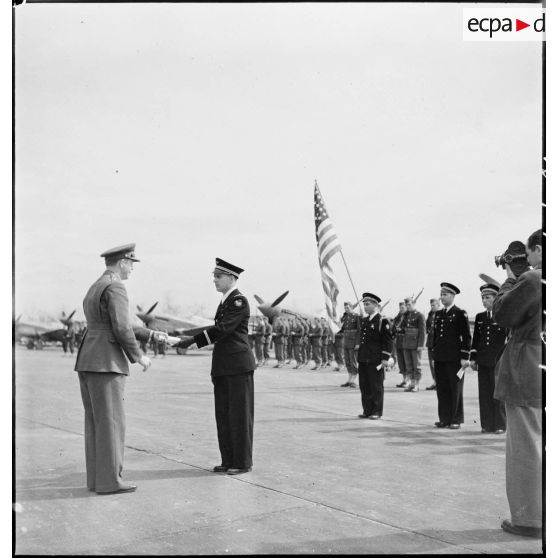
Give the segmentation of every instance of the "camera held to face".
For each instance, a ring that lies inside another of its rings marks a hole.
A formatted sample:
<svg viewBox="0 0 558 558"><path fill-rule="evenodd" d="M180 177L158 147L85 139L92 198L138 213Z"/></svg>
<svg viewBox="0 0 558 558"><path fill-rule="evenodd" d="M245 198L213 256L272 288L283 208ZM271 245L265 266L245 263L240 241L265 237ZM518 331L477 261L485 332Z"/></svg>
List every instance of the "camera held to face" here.
<svg viewBox="0 0 558 558"><path fill-rule="evenodd" d="M528 264L525 246L522 241L513 241L502 255L498 256L495 256L495 266L500 267L504 268L507 263L516 277L529 270L530 268Z"/></svg>

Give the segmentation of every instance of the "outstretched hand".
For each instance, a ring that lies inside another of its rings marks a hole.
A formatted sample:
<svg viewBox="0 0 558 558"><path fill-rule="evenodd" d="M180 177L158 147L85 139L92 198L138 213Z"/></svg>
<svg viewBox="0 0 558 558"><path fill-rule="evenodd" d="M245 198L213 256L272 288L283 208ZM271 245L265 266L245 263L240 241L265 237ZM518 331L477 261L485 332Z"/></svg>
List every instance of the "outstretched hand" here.
<svg viewBox="0 0 558 558"><path fill-rule="evenodd" d="M190 336L180 336L180 341L174 346L177 348L187 348L192 345L195 341L194 342L194 337Z"/></svg>

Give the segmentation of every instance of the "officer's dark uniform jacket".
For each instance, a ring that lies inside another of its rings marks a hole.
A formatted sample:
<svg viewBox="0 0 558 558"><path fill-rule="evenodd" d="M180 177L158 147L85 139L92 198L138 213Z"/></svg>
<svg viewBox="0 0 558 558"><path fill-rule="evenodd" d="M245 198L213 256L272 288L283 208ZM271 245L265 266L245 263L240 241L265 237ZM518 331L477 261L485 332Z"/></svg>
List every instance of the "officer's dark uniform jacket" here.
<svg viewBox="0 0 558 558"><path fill-rule="evenodd" d="M496 324L488 311L484 311L476 315L470 354L470 359L476 362L480 365L493 367L505 345L507 334L507 329Z"/></svg>
<svg viewBox="0 0 558 558"><path fill-rule="evenodd" d="M469 326L467 313L463 310L454 305L447 311L444 309L436 312L434 320L432 344L433 357L435 361L446 362L456 362L462 359L468 360L471 341L471 335Z"/></svg>
<svg viewBox="0 0 558 558"><path fill-rule="evenodd" d="M248 324L250 312L248 301L236 288L228 296L225 301L219 304L215 317L215 324L194 337L197 346L202 347L214 343L211 376L221 376L241 374L253 371L256 366L253 354L248 341Z"/></svg>
<svg viewBox="0 0 558 558"><path fill-rule="evenodd" d="M144 328L131 326L129 319L129 307L126 289L120 277L112 271L106 270L103 274L89 289L83 301L84 314L87 321L87 328L80 344L75 366L75 371L86 372L109 372L129 375L128 360L133 363L138 362L143 355L136 340L149 341L151 330Z"/></svg>
<svg viewBox="0 0 558 558"><path fill-rule="evenodd" d="M404 333L402 326L405 315L405 313L400 313L394 318L393 323L393 328L392 333L395 337L396 341L396 349L403 349L403 345Z"/></svg>
<svg viewBox="0 0 558 558"><path fill-rule="evenodd" d="M393 347L393 340L388 320L379 314L375 314L371 320L368 316L361 319L360 324L360 346L358 352L358 361L363 363L374 362L381 360L386 360L390 358Z"/></svg>
<svg viewBox="0 0 558 558"><path fill-rule="evenodd" d="M432 349L433 330L434 320L436 311L430 310L427 316L426 321L426 331L427 335L426 340L426 345L428 349Z"/></svg>
<svg viewBox="0 0 558 558"><path fill-rule="evenodd" d="M359 343L360 337L360 329L361 317L357 314L349 313L345 312L341 318L342 327L339 331L343 333L344 339L344 344L345 348L354 348Z"/></svg>
<svg viewBox="0 0 558 558"><path fill-rule="evenodd" d="M401 325L404 331L403 342L403 349L413 350L424 347L426 329L424 316L416 310L411 310L406 312L405 313Z"/></svg>

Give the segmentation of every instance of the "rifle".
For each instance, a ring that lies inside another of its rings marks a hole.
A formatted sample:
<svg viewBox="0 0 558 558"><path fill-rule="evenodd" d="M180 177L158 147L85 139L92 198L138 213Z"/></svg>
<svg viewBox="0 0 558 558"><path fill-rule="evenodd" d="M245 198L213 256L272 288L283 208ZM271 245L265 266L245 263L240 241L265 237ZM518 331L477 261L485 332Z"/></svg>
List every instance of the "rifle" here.
<svg viewBox="0 0 558 558"><path fill-rule="evenodd" d="M421 295L424 290L424 286L416 296L415 298L413 295L413 304L417 304L416 303L418 299Z"/></svg>
<svg viewBox="0 0 558 558"><path fill-rule="evenodd" d="M385 304L381 306L379 311L380 315L384 309L389 303L391 299L389 299L384 303Z"/></svg>

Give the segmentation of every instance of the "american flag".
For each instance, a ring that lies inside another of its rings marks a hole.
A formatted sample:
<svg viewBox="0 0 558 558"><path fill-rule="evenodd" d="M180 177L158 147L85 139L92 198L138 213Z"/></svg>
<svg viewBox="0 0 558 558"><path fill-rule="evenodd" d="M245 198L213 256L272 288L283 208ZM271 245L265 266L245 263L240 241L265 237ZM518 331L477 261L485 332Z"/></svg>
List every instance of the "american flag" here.
<svg viewBox="0 0 558 558"><path fill-rule="evenodd" d="M336 253L341 251L341 245L328 214L320 191L316 181L314 192L314 208L317 246L321 272L322 284L324 291L326 303L326 308L330 324L333 328L338 328L337 323L337 297L339 293L339 289L329 262Z"/></svg>

